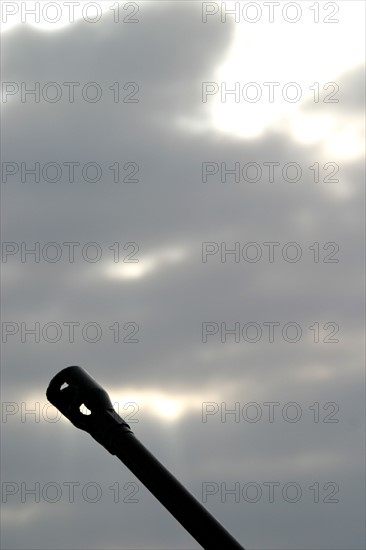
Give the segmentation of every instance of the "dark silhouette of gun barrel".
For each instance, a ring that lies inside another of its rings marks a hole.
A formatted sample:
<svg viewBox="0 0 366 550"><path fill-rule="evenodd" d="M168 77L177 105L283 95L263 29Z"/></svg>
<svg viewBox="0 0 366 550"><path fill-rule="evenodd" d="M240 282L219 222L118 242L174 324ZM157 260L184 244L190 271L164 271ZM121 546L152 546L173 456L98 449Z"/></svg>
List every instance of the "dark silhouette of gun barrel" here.
<svg viewBox="0 0 366 550"><path fill-rule="evenodd" d="M87 432L111 453L119 458L192 536L204 548L208 550L245 550L230 534L185 488L148 450L135 436L129 426L114 410L110 399L106 391L83 369L77 366L71 366L60 371L51 381L46 393L48 400L77 427ZM82 413L79 408L83 404L92 412L87 415Z"/></svg>

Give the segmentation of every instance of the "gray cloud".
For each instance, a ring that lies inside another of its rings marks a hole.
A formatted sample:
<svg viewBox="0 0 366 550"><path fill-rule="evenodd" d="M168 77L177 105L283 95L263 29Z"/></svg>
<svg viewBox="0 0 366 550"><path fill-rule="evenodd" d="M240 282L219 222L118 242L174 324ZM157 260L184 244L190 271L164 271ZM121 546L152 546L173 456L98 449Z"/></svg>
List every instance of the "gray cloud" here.
<svg viewBox="0 0 366 550"><path fill-rule="evenodd" d="M108 91L100 103L21 103L16 97L2 108L7 137L3 144L3 162L98 162L105 168L102 182L68 181L66 175L56 184L12 181L2 184L4 242L98 242L104 251L100 262L93 264L79 259L74 263L20 262L19 254L2 265L7 292L3 299L3 321L22 322L98 322L104 330L101 341L91 345L78 336L72 345L63 338L59 342L21 343L18 334L3 345L2 380L7 402L41 400L50 379L59 369L75 363L85 367L108 388L131 387L183 395L202 392L202 400L236 402L295 401L302 404L304 417L300 422L220 422L219 415L202 424L200 411L187 410L175 423L164 423L142 407L140 421L134 428L138 436L200 498L201 482L297 481L305 495L296 505L280 499L274 503L222 502L216 494L206 504L247 548L362 548L361 458L361 385L362 343L363 197L361 160L338 162L340 185L346 185L351 194L337 199L337 183L312 182L308 166L338 160L325 158L319 144L305 145L294 142L285 128L276 126L254 141L219 133L210 122L210 107L200 102L201 82L217 79L217 69L231 50L234 28L230 24L201 25L199 5L161 2L141 12L141 23L122 27L102 22L95 26L79 23L53 33L18 27L3 36L5 59L3 80L33 82L98 81L106 91L113 82L139 82L140 103L114 104ZM100 503L69 503L64 496L58 503L21 503L18 494L4 504L3 548L196 548L195 543L142 487L137 504L114 504L109 484L135 481L131 474L86 435L63 423L33 422L30 415L24 424L16 414L4 426L3 480L18 482L96 481L104 490ZM202 344L201 322L273 322L297 321L305 333L297 345L278 339L272 345L263 337L259 343L221 343L219 335ZM298 182L221 183L219 178L201 182L202 161L232 164L236 162L296 162L303 167L304 177ZM219 255L201 263L201 242L224 242L231 248L235 242L300 242L304 257L298 262L220 262ZM361 113L363 105L362 67L358 67L338 79L343 99L328 112L343 121ZM109 247L115 242L138 242L140 263L147 273L139 278L111 278L107 271L115 267ZM141 166L139 184L113 184L108 166L133 160ZM116 322L138 321L140 343L114 344L109 326ZM309 325L336 321L340 327L340 344L314 344ZM338 402L340 423L313 423L308 408L314 403ZM340 245L339 263L313 263L309 245L334 241ZM310 484L339 483L339 504L312 503ZM180 117L202 122L203 130L196 133L177 124ZM304 102L303 113L314 113L314 104ZM182 251L181 259L172 260L171 250Z"/></svg>

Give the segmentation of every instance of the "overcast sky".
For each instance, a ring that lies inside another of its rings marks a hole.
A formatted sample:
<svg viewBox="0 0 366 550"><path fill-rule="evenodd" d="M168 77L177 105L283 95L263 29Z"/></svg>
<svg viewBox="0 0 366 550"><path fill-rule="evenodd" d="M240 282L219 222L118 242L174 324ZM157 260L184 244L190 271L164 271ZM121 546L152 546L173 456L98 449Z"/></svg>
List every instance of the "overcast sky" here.
<svg viewBox="0 0 366 550"><path fill-rule="evenodd" d="M191 549L200 547L119 461L67 421L53 418L44 393L52 376L68 365L82 365L106 388L139 439L184 483L247 549L354 550L365 548L364 524L364 129L363 2L296 3L285 9L285 1L273 13L260 1L225 19L220 2L154 1L134 3L79 3L86 10L69 23L64 1L42 13L38 23L25 11L24 2L3 2L2 62L2 290L2 548L7 549ZM76 482L74 499L70 498L70 482ZM24 93L39 86L39 97ZM60 25L47 23L60 13ZM30 171L39 167L39 181ZM26 491L34 487L40 499Z"/></svg>

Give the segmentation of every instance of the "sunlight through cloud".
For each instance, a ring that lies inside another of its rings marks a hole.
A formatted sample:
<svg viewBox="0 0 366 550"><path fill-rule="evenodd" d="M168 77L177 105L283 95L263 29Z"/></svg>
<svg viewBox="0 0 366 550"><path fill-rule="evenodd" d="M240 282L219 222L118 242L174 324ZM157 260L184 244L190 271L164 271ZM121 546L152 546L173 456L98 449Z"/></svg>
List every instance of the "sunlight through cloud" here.
<svg viewBox="0 0 366 550"><path fill-rule="evenodd" d="M186 256L186 250L183 248L176 247L174 248L169 248L158 251L150 255L145 256L135 263L117 263L109 266L106 270L106 275L111 278L118 279L138 279L167 266L181 262Z"/></svg>
<svg viewBox="0 0 366 550"><path fill-rule="evenodd" d="M306 102L314 99L313 85L318 82L321 90L324 83L334 81L343 73L363 62L364 40L364 2L350 1L342 5L342 40L334 40L337 25L322 25L315 28L309 17L300 24L292 25L280 20L274 25L262 19L255 24L242 21L235 23L235 38L230 52L225 62L217 68L215 81L220 89L207 99L214 127L222 132L231 134L244 139L256 139L270 128L283 130L283 121L297 116L300 107ZM290 82L297 82L301 88L300 100L293 103L283 98L283 86ZM258 101L253 101L254 88L248 88L246 94L244 86L249 83L256 83L260 88ZM305 128L303 121L304 140L308 139L315 131L314 126ZM279 84L274 89L273 102L266 82ZM332 44L332 57L324 46L329 37ZM289 43L297 44L306 42L306 48L289 47ZM238 96L230 92L240 83L240 92ZM226 2L227 9L234 9L236 2ZM228 93L221 97L225 85ZM234 22L236 18L232 15L227 20ZM308 38L311 28L311 39Z"/></svg>
<svg viewBox="0 0 366 550"><path fill-rule="evenodd" d="M117 412L128 421L128 416L131 416L139 410L144 413L151 414L168 423L177 421L187 414L201 411L205 395L200 393L189 393L163 392L153 388L143 390L135 388L124 388L111 393L112 401ZM210 399L208 400L218 399L217 393L208 392ZM133 408L132 403L137 408L131 413L128 409Z"/></svg>

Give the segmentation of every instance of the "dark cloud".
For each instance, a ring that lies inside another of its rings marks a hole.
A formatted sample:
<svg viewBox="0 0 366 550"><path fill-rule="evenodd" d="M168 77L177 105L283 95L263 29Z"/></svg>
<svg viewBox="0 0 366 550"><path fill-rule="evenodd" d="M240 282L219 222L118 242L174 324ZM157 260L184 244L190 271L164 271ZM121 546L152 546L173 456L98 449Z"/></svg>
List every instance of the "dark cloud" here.
<svg viewBox="0 0 366 550"><path fill-rule="evenodd" d="M105 93L100 102L21 103L16 97L3 107L4 129L3 162L100 162L104 177L99 183L68 182L66 172L58 183L9 180L3 184L3 240L18 242L98 242L103 250L102 260L94 265L78 258L74 263L21 262L18 254L2 266L8 293L3 298L3 321L20 322L98 322L104 331L102 340L92 345L78 337L72 345L63 338L58 343L21 343L18 335L3 345L2 379L7 402L42 399L51 376L71 363L84 366L109 389L124 386L184 395L213 393L229 404L271 401L302 403L305 419L298 423L221 423L216 417L205 424L192 408L174 423L165 423L145 410L134 431L200 499L201 482L297 481L307 495L298 503L222 503L217 496L206 504L245 546L252 548L362 548L359 493L361 425L360 335L363 316L361 292L363 202L361 161L340 162L339 181L351 191L345 198L337 197L337 183L313 183L308 166L328 162L318 144L302 145L292 140L287 128L276 126L256 139L244 140L217 132L210 123L210 108L201 102L201 82L217 80L217 70L231 49L234 27L229 24L201 25L200 6L185 2L157 3L142 12L140 24L119 26L106 22L90 25L80 22L53 33L18 27L2 36L5 55L3 80L21 82L100 82ZM4 507L6 515L3 548L196 548L193 541L143 488L139 504L114 504L109 484L135 481L132 475L87 436L63 423L21 422L18 415L4 424L3 480L33 482L96 481L104 490L101 502L22 503L16 495ZM279 339L272 345L263 337L259 344L220 342L219 335L202 344L201 322L275 322L297 321L305 333L297 345ZM296 162L304 169L301 181L221 183L219 178L201 182L202 161L228 164L254 162ZM300 242L304 256L297 264L284 261L279 254L274 263L220 262L219 255L201 263L201 242L226 242L229 249L236 242L263 242ZM113 263L110 246L115 242L138 242L140 263L147 273L131 279L109 277L108 269L127 266ZM361 67L339 78L343 101L328 111L343 120L358 114L362 107ZM340 344L313 344L308 326L315 323L337 322L340 327ZM341 404L338 424L311 423L308 408L313 402ZM140 165L139 184L112 184L109 165L134 161ZM113 344L110 324L134 321L140 324L139 344ZM339 504L313 503L308 485L335 482L342 486ZM114 104L108 87L115 82L138 82L140 102ZM309 245L334 241L340 245L339 263L314 263ZM203 130L196 132L179 124L181 117L202 123ZM304 102L303 111L311 113L314 105ZM176 261L172 251L182 252Z"/></svg>

